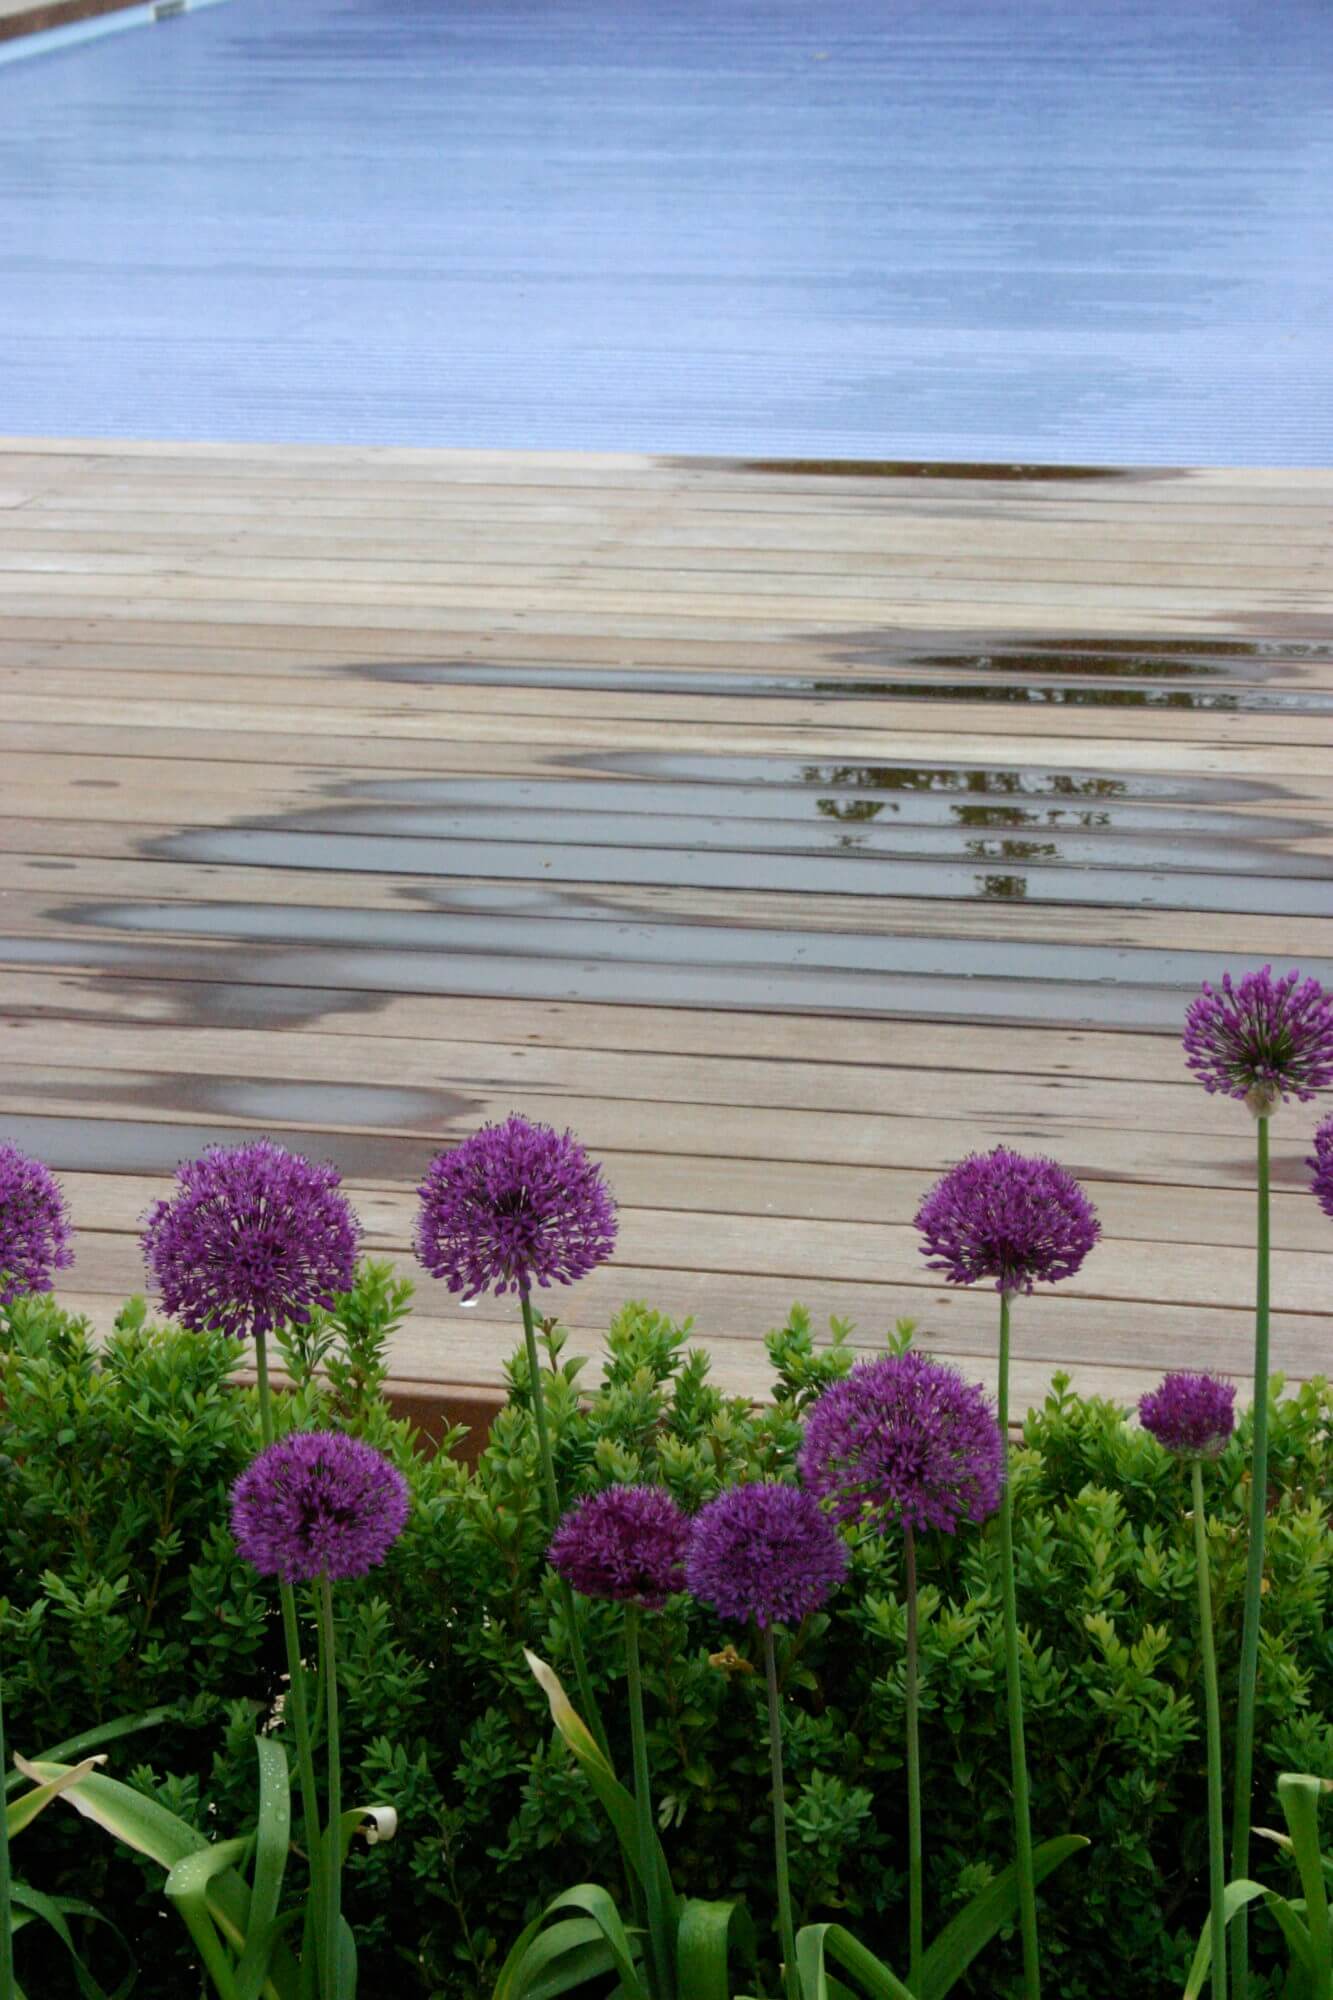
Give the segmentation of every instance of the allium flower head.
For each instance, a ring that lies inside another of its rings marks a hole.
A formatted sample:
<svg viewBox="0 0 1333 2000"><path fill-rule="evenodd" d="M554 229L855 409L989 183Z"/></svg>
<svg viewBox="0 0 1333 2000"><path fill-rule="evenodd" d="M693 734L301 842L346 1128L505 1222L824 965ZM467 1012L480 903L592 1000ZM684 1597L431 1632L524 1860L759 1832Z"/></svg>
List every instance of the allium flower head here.
<svg viewBox="0 0 1333 2000"><path fill-rule="evenodd" d="M1094 1209L1075 1178L1051 1159L1021 1155L1002 1146L986 1154L971 1154L943 1176L926 1196L915 1219L930 1268L941 1272L949 1284L969 1284L992 1279L1000 1292L1032 1292L1035 1282L1053 1283L1075 1274L1102 1233Z"/></svg>
<svg viewBox="0 0 1333 2000"><path fill-rule="evenodd" d="M669 1596L685 1588L685 1560L690 1538L690 1520L663 1487L618 1484L581 1500L562 1518L548 1551L548 1560L574 1589L585 1595L619 1601L658 1610Z"/></svg>
<svg viewBox="0 0 1333 2000"><path fill-rule="evenodd" d="M741 1623L753 1618L762 1630L777 1624L795 1624L823 1604L831 1589L841 1580L848 1562L847 1548L811 1492L787 1484L757 1483L728 1488L695 1516L687 1563L687 1585L695 1597L712 1605L724 1619Z"/></svg>
<svg viewBox="0 0 1333 2000"><path fill-rule="evenodd" d="M20 1296L52 1290L52 1272L72 1264L69 1220L63 1193L47 1166L11 1145L0 1145L0 1305L7 1305Z"/></svg>
<svg viewBox="0 0 1333 2000"><path fill-rule="evenodd" d="M415 1239L416 1256L431 1274L446 1281L451 1291L474 1294L493 1288L497 1294L578 1281L611 1256L616 1238L616 1210L599 1167L571 1134L513 1115L502 1123L483 1127L460 1146L435 1157L419 1190L421 1204Z"/></svg>
<svg viewBox="0 0 1333 2000"><path fill-rule="evenodd" d="M984 1393L951 1368L912 1351L861 1363L821 1395L809 1415L798 1470L808 1490L831 1503L832 1515L841 1521L866 1516L906 1528L955 1532L962 1521L981 1522L999 1506L1004 1468L1004 1448L996 1420Z"/></svg>
<svg viewBox="0 0 1333 2000"><path fill-rule="evenodd" d="M1167 1375L1157 1389L1144 1395L1139 1402L1140 1421L1165 1449L1182 1456L1218 1456L1233 1432L1235 1423L1235 1387L1205 1373L1174 1372Z"/></svg>
<svg viewBox="0 0 1333 2000"><path fill-rule="evenodd" d="M1312 1170L1312 1189L1324 1213L1333 1218L1333 1115L1318 1125L1314 1141L1315 1151L1305 1162Z"/></svg>
<svg viewBox="0 0 1333 2000"><path fill-rule="evenodd" d="M409 1504L406 1481L396 1467L365 1443L336 1432L293 1432L263 1450L234 1483L231 1505L232 1530L240 1552L257 1570L294 1584L327 1576L334 1581L362 1575L381 1562L406 1522Z"/></svg>
<svg viewBox="0 0 1333 2000"><path fill-rule="evenodd" d="M1255 1116L1267 1116L1290 1095L1304 1102L1333 1083L1333 1003L1315 979L1302 980L1296 971L1274 980L1270 965L1235 982L1224 973L1219 991L1206 982L1189 1008L1183 1042L1189 1068L1210 1092L1245 1100Z"/></svg>
<svg viewBox="0 0 1333 2000"><path fill-rule="evenodd" d="M144 1257L160 1291L163 1308L193 1330L214 1327L231 1334L264 1333L288 1321L305 1323L313 1306L328 1307L353 1284L359 1229L335 1168L290 1153L266 1138L232 1147L215 1146L177 1170L177 1194L152 1209L143 1236Z"/></svg>

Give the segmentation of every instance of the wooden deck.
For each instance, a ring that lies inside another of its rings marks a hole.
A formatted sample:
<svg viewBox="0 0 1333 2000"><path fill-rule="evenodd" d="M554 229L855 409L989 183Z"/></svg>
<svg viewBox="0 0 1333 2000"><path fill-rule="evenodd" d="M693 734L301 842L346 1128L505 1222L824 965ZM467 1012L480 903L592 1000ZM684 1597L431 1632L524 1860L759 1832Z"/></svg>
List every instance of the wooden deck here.
<svg viewBox="0 0 1333 2000"><path fill-rule="evenodd" d="M1186 1080L1176 1026L1200 977L1271 957L1333 977L1333 473L856 475L695 460L13 442L0 451L0 684L3 690L0 1130L61 1169L81 1233L67 1294L102 1324L141 1277L135 1227L179 1159L210 1138L265 1130L340 1163L377 1247L406 1257L414 1183L433 1151L512 1107L572 1128L604 1159L624 1212L618 1261L559 1302L585 1345L627 1296L693 1317L727 1386L763 1387L762 1335L794 1300L853 1319L862 1345L910 1313L928 1344L990 1380L995 1297L938 1288L922 1268L910 1220L932 1178L967 1151L1001 1141L1054 1154L1089 1183L1108 1233L1079 1280L1016 1314L1017 1391L1035 1399L1055 1367L1123 1396L1182 1362L1244 1373L1250 1344L1252 1137L1246 1117ZM1328 1366L1333 1228L1303 1189L1312 1115L1296 1108L1276 1122L1276 1364L1297 1375ZM427 1279L395 1360L404 1383L493 1387L515 1331L503 1301L464 1311Z"/></svg>

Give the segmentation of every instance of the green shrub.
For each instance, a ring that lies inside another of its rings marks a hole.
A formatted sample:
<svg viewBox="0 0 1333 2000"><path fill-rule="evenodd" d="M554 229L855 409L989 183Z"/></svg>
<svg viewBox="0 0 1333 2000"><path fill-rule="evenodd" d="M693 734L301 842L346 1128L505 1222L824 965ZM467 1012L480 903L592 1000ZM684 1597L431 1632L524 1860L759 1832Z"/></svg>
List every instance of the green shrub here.
<svg viewBox="0 0 1333 2000"><path fill-rule="evenodd" d="M546 1704L522 1660L523 1644L567 1669L560 1599L543 1566L540 1492L523 1357L509 1363L510 1396L476 1469L418 1444L382 1403L383 1347L408 1298L386 1267L363 1266L351 1297L287 1345L291 1422L344 1424L398 1460L413 1485L413 1517L382 1570L339 1593L348 1791L399 1805L401 1837L352 1861L347 1908L361 1940L364 1991L486 1997L497 1963L527 1918L574 1879L616 1880L616 1858L584 1783L552 1740ZM133 1301L104 1353L49 1299L10 1309L0 1417L0 1581L10 1740L32 1755L98 1721L175 1701L177 1718L112 1746L110 1768L207 1828L240 1826L252 1802L251 1734L282 1694L283 1653L274 1597L235 1555L227 1528L227 1486L258 1445L254 1396L233 1386L237 1343L152 1325ZM1043 1891L1043 1947L1059 2000L1179 1992L1205 1907L1204 1764L1186 1475L1107 1403L1078 1400L1059 1379L1016 1456L1020 1612L1026 1632L1034 1829L1092 1838ZM799 1917L839 1916L890 1963L905 1962L902 1610L897 1543L860 1538L849 1583L785 1648L793 1873ZM759 1412L716 1391L684 1328L632 1304L611 1325L603 1383L588 1395L557 1328L544 1329L558 1465L565 1495L616 1478L659 1478L690 1508L742 1474L790 1475L803 1407L852 1361L842 1327L821 1347L800 1310L769 1341L775 1400ZM747 1641L681 1598L644 1625L644 1651L656 1792L674 1876L687 1892L746 1894L765 1938L772 1924L762 1692ZM930 1906L943 1918L1011 1857L996 1551L989 1536L922 1542L923 1737ZM1333 1774L1333 1643L1328 1626L1333 1405L1323 1384L1278 1402L1273 1423L1270 1573L1261 1679L1260 1819L1272 1818L1278 1770ZM144 2000L171 2000L199 1989L152 1876L71 1813L51 1809L25 1838L24 1874L37 1885L103 1899L137 1951ZM1245 1426L1208 1478L1223 1699L1235 1681L1244 1580ZM588 1648L618 1760L627 1768L615 1608L587 1606ZM1016 1990L1017 1944L994 1945L966 1991L988 1997ZM1260 1963L1279 1962L1265 1918L1255 1929ZM59 1997L69 1976L54 1958L43 1991Z"/></svg>

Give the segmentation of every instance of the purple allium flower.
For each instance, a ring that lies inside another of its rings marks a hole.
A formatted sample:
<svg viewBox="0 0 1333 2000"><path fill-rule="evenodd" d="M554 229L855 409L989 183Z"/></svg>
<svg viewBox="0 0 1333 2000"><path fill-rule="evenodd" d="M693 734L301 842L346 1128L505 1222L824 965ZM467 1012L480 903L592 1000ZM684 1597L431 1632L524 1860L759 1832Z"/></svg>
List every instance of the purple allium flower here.
<svg viewBox="0 0 1333 2000"><path fill-rule="evenodd" d="M800 1477L810 1491L829 1502L835 1519L850 1520L864 1515L907 1528L955 1532L962 1521L981 1522L999 1506L1004 1471L1004 1447L994 1414L981 1388L968 1384L956 1370L911 1351L861 1363L819 1397L809 1416L799 1462Z"/></svg>
<svg viewBox="0 0 1333 2000"><path fill-rule="evenodd" d="M789 1484L757 1483L728 1488L695 1516L687 1562L687 1584L694 1597L712 1605L724 1619L740 1623L752 1618L762 1629L777 1624L795 1624L820 1606L845 1573L848 1560L847 1548L812 1494Z"/></svg>
<svg viewBox="0 0 1333 2000"><path fill-rule="evenodd" d="M915 1219L930 1268L942 1272L949 1284L970 1284L992 1278L999 1292L1032 1291L1036 1282L1053 1283L1075 1274L1102 1233L1094 1209L1076 1180L1053 1160L1021 1155L1001 1146L987 1154L971 1154L943 1176L926 1196Z"/></svg>
<svg viewBox="0 0 1333 2000"><path fill-rule="evenodd" d="M435 1157L419 1190L421 1205L414 1246L421 1264L456 1293L476 1294L493 1287L497 1294L578 1281L611 1256L616 1238L616 1210L599 1168L572 1134L513 1115L500 1124L485 1126L456 1148Z"/></svg>
<svg viewBox="0 0 1333 2000"><path fill-rule="evenodd" d="M265 1139L230 1147L215 1146L177 1170L177 1194L153 1207L143 1235L144 1257L160 1291L163 1307L189 1329L217 1328L229 1334L265 1333L286 1321L305 1322L313 1306L327 1307L352 1286L359 1233L356 1218L340 1188L340 1175L332 1165L317 1165Z"/></svg>
<svg viewBox="0 0 1333 2000"><path fill-rule="evenodd" d="M1140 1421L1165 1449L1183 1456L1215 1456L1221 1453L1235 1426L1235 1386L1203 1373L1169 1372L1157 1389L1142 1396L1139 1406Z"/></svg>
<svg viewBox="0 0 1333 2000"><path fill-rule="evenodd" d="M407 1484L399 1470L367 1444L337 1432L292 1432L262 1451L233 1484L231 1505L232 1530L240 1552L257 1570L293 1584L325 1576L337 1580L362 1575L382 1561L406 1522L409 1505Z"/></svg>
<svg viewBox="0 0 1333 2000"><path fill-rule="evenodd" d="M1315 1151L1305 1162L1312 1170L1311 1186L1320 1206L1327 1215L1333 1218L1333 1115L1318 1125L1314 1140Z"/></svg>
<svg viewBox="0 0 1333 2000"><path fill-rule="evenodd" d="M691 1521L662 1487L641 1485L616 1485L580 1500L561 1520L548 1550L548 1560L573 1588L585 1595L619 1601L658 1610L670 1595L685 1588L685 1559L690 1539Z"/></svg>
<svg viewBox="0 0 1333 2000"><path fill-rule="evenodd" d="M20 1296L52 1290L52 1272L72 1265L69 1219L63 1193L46 1165L8 1144L0 1146L0 1305L7 1305Z"/></svg>
<svg viewBox="0 0 1333 2000"><path fill-rule="evenodd" d="M1188 1067L1210 1092L1245 1100L1256 1117L1269 1115L1290 1094L1304 1102L1333 1083L1333 1003L1315 979L1301 980L1296 970L1275 981L1270 965L1234 984L1229 973L1223 975L1220 992L1206 982L1189 1008L1183 1041Z"/></svg>

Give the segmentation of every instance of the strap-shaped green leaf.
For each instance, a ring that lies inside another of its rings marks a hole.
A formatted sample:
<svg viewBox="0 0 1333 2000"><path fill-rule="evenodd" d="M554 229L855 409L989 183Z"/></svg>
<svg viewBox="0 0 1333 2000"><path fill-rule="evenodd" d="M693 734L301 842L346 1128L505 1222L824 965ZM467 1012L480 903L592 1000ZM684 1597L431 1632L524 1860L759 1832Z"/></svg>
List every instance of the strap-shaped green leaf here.
<svg viewBox="0 0 1333 2000"><path fill-rule="evenodd" d="M733 1946L752 1949L752 1934L747 1914L737 1902L691 1899L682 1904L676 1932L677 1987L682 2000L730 2000L731 1986L729 1960Z"/></svg>
<svg viewBox="0 0 1333 2000"><path fill-rule="evenodd" d="M235 1981L239 2000L259 2000L277 1934L277 1917L290 1841L291 1799L287 1759L281 1744L272 1738L258 1737L255 1744L259 1767L259 1805L247 1930Z"/></svg>
<svg viewBox="0 0 1333 2000"><path fill-rule="evenodd" d="M334 2000L356 2000L357 1986L357 1954L354 1934L345 1917L340 1914L339 1918L334 1977Z"/></svg>
<svg viewBox="0 0 1333 2000"><path fill-rule="evenodd" d="M1182 2000L1197 2000L1207 1980L1211 1959L1212 1944L1210 1923L1205 1921ZM1223 1898L1224 1923L1229 1924L1237 1911L1269 1893L1257 1882L1241 1879L1226 1885Z"/></svg>
<svg viewBox="0 0 1333 2000"><path fill-rule="evenodd" d="M501 1969L492 2000L534 2000L527 1984L526 1964L528 1955L550 1919L565 1910L577 1910L590 1919L606 1945L611 1962L606 1969L615 1972L619 1979L624 2000L649 2000L636 1968L631 1943L614 1902L606 1890L595 1884L581 1884L552 1900L538 1918L526 1928ZM535 1976L540 1976L551 1968L544 1957L538 1959Z"/></svg>
<svg viewBox="0 0 1333 2000"><path fill-rule="evenodd" d="M369 1845L381 1844L394 1838L398 1828L398 1816L396 1808L380 1805L369 1805L345 1810L340 1817L341 1858L345 1862L355 1837L360 1834Z"/></svg>
<svg viewBox="0 0 1333 2000"><path fill-rule="evenodd" d="M114 1925L90 1904L74 1898L53 1898L18 1881L10 1883L10 1902L18 1909L45 1921L65 1946L70 1956L76 1982L85 2000L108 2000L108 1996L81 1960L66 1920L70 1914L85 1917L107 1924L123 1945L124 1941ZM30 1917L14 1916L12 1927L16 1933ZM123 1982L120 1993L127 1993L130 1985Z"/></svg>
<svg viewBox="0 0 1333 2000"><path fill-rule="evenodd" d="M36 1783L32 1789L7 1805L6 1810L8 1833L11 1840L36 1818L53 1799L93 1772L104 1759L100 1757L89 1757L79 1764L65 1769L62 1775ZM16 1757L16 1778L33 1777L37 1768Z"/></svg>
<svg viewBox="0 0 1333 2000"><path fill-rule="evenodd" d="M80 1775L76 1767L26 1761L16 1756L15 1762L26 1775L43 1785L59 1778L65 1781L64 1796L80 1813L169 1871L183 1857L208 1845L204 1836L154 1801L118 1781L96 1774Z"/></svg>
<svg viewBox="0 0 1333 2000"><path fill-rule="evenodd" d="M90 1752L127 1735L152 1727L179 1716L179 1704L171 1703L161 1705L141 1713L97 1725L41 1752L35 1761L47 1763L66 1763L83 1758ZM23 1774L16 1769L5 1777L5 1795L17 1790Z"/></svg>
<svg viewBox="0 0 1333 2000"><path fill-rule="evenodd" d="M559 2000L559 1996L576 1992L594 1981L600 1982L616 1969L615 1957L606 1941L599 1938L596 1942L573 1948L567 1952L542 1975L525 1980L523 1988L524 2000Z"/></svg>
<svg viewBox="0 0 1333 2000"><path fill-rule="evenodd" d="M1009 1866L982 1889L934 1940L924 1954L918 1977L919 2000L944 2000L977 1956L1003 1926L1016 1915L1019 1907L1019 1886L1016 1866ZM1083 1836L1065 1835L1041 1843L1033 1853L1033 1875L1038 1885L1064 1861L1090 1843Z"/></svg>
<svg viewBox="0 0 1333 2000"><path fill-rule="evenodd" d="M1330 1939L1329 1909L1320 1849L1319 1808L1324 1782L1306 1774L1288 1773L1279 1776L1278 1792L1288 1827L1304 1894L1306 1922L1301 1928L1309 1949L1308 1970L1312 2000L1333 2000L1333 1943Z"/></svg>
<svg viewBox="0 0 1333 2000"><path fill-rule="evenodd" d="M552 2000L554 1996L573 1990L583 1981L615 1970L615 1959L598 1924L589 1917L566 1918L539 1929L525 1948L517 1982L524 2000Z"/></svg>
<svg viewBox="0 0 1333 2000"><path fill-rule="evenodd" d="M174 1901L190 1933L220 2000L239 2000L232 1957L210 1909L208 1891L212 1881L246 1859L252 1844L250 1837L226 1840L185 1855L169 1872L163 1892Z"/></svg>
<svg viewBox="0 0 1333 2000"><path fill-rule="evenodd" d="M797 1938L797 1967L802 2000L834 2000L838 1984L829 1976L826 1960L831 1959L854 1978L869 2000L916 2000L909 1988L841 1925L827 1923L803 1927Z"/></svg>
<svg viewBox="0 0 1333 2000"><path fill-rule="evenodd" d="M170 1872L185 1858L210 1848L203 1835L153 1800L122 1783L94 1772L68 1785L62 1795L79 1813ZM209 1878L206 1897L212 1917L235 1951L242 1951L248 1926L250 1893L242 1878L230 1869ZM66 1775L67 1767L16 1760L26 1775L41 1783ZM296 1989L288 1984L285 1966L281 1982L269 1977L273 1991L281 1996Z"/></svg>
<svg viewBox="0 0 1333 2000"><path fill-rule="evenodd" d="M547 1698L555 1727L579 1764L611 1822L629 1868L642 1884L643 1878L635 1807L632 1795L621 1785L588 1727L575 1710L553 1668L525 1648L525 1659ZM654 1840L654 1865L657 1870L660 1908L668 1925L674 1927L679 1922L680 1908L660 1841Z"/></svg>

